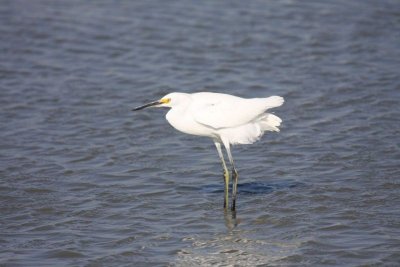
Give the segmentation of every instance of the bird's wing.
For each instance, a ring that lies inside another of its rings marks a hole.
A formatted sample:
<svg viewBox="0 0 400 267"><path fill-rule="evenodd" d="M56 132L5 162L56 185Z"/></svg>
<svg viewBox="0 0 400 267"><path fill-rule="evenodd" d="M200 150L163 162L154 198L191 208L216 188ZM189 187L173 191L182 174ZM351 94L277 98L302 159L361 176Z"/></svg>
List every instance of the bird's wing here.
<svg viewBox="0 0 400 267"><path fill-rule="evenodd" d="M226 128L239 126L247 123L255 119L269 108L280 106L283 102L283 98L279 97L245 99L233 96L221 94L214 94L193 99L195 100L191 109L192 115L197 122L217 129L220 128Z"/></svg>

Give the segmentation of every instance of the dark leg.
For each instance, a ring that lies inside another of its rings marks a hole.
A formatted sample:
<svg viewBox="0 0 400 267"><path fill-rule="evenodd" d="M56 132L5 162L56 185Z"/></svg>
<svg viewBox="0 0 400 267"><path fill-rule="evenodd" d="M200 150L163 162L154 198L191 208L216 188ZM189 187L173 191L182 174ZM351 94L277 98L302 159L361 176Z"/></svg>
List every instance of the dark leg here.
<svg viewBox="0 0 400 267"><path fill-rule="evenodd" d="M221 145L219 142L215 141L214 142L218 152L218 154L221 160L224 173L224 208L225 210L227 206L229 201L229 185L230 175L228 169L227 169L223 154L221 149Z"/></svg>
<svg viewBox="0 0 400 267"><path fill-rule="evenodd" d="M224 141L224 146L225 146L230 163L232 167L232 184L233 182L232 189L232 203L231 210L235 212L236 206L237 186L238 182L238 173L235 167L232 155L230 150L230 146L229 143L225 142Z"/></svg>
<svg viewBox="0 0 400 267"><path fill-rule="evenodd" d="M238 182L238 174L234 166L232 169L232 173L233 191L232 196L233 194L232 203L232 208L231 206L232 211L235 211L236 205L237 186Z"/></svg>

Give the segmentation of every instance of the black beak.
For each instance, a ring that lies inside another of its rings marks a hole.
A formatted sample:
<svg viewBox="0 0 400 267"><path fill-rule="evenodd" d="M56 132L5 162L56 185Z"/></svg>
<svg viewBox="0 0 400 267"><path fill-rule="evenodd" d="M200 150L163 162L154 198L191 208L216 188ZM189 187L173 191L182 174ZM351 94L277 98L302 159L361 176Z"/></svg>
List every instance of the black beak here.
<svg viewBox="0 0 400 267"><path fill-rule="evenodd" d="M163 104L162 102L158 101L153 101L155 102L151 102L141 106L137 107L133 109L132 110L132 111L136 111L141 110L145 108L158 105Z"/></svg>

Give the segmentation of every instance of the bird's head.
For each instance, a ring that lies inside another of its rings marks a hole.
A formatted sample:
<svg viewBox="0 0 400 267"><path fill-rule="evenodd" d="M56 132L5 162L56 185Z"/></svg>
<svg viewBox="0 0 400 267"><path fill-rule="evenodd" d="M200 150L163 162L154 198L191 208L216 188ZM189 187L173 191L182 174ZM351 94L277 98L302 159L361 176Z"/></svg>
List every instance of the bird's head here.
<svg viewBox="0 0 400 267"><path fill-rule="evenodd" d="M173 107L183 103L183 101L189 97L188 94L182 93L171 93L166 95L160 99L156 101L151 102L135 108L132 110L135 111L140 110L149 107Z"/></svg>

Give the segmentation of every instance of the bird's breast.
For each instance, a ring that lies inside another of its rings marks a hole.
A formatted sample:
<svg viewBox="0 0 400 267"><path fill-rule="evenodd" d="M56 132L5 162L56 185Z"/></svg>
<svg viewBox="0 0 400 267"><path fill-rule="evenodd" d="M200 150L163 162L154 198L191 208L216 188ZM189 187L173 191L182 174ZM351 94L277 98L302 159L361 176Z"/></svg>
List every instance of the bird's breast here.
<svg viewBox="0 0 400 267"><path fill-rule="evenodd" d="M212 129L201 124L195 121L193 117L192 117L190 113L183 110L175 109L172 108L166 115L166 118L169 123L177 130L184 133L193 135L213 137L214 135Z"/></svg>

